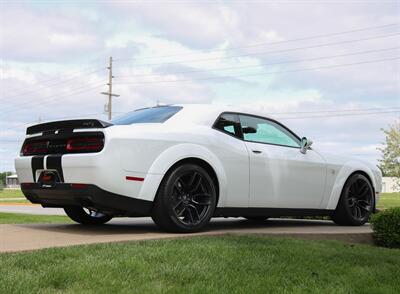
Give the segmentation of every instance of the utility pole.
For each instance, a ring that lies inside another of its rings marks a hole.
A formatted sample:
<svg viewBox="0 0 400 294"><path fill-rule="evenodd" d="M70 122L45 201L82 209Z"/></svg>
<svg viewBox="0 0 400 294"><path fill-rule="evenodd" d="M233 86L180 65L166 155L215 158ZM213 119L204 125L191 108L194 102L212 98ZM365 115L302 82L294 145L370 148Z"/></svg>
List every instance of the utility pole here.
<svg viewBox="0 0 400 294"><path fill-rule="evenodd" d="M109 71L109 82L107 83L109 90L108 88L108 92L101 92L101 94L109 96L108 97L108 103L105 105L107 105L106 110L108 113L108 120L111 120L112 118L112 97L119 97L120 95L112 93L112 82L114 77L112 74L112 57L110 57L109 60L109 65L107 68Z"/></svg>

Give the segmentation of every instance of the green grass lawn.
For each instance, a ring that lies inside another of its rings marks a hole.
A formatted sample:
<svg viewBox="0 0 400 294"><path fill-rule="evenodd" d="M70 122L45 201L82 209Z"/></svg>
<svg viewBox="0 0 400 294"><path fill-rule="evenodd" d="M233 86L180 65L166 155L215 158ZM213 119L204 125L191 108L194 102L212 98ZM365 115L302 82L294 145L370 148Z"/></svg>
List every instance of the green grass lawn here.
<svg viewBox="0 0 400 294"><path fill-rule="evenodd" d="M29 214L11 213L6 213L0 212L0 224L14 224L37 223L61 223L72 222L67 216L47 215L33 215ZM0 235L1 237L1 233L0 231Z"/></svg>
<svg viewBox="0 0 400 294"><path fill-rule="evenodd" d="M23 198L25 197L20 189L3 189L5 190L0 190L0 201L1 199L2 198Z"/></svg>
<svg viewBox="0 0 400 294"><path fill-rule="evenodd" d="M400 293L400 277L398 273L400 261L400 250L339 243L334 241L308 241L284 238L253 236L226 236L224 237L199 237L180 239L77 246L65 248L55 248L16 254L0 254L0 293L115 293L306 293Z"/></svg>
<svg viewBox="0 0 400 294"><path fill-rule="evenodd" d="M385 209L393 207L400 207L400 193L383 193L377 205L377 208L380 209Z"/></svg>

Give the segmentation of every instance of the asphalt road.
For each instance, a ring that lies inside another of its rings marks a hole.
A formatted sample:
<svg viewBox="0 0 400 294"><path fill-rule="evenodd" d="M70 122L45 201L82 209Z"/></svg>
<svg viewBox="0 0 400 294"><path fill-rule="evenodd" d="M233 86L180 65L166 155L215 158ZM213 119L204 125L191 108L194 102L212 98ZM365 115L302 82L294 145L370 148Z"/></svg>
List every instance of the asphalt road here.
<svg viewBox="0 0 400 294"><path fill-rule="evenodd" d="M59 247L84 244L160 239L205 235L240 234L259 234L275 236L289 236L307 239L330 239L341 240L353 243L371 243L371 230L368 225L357 227L347 227L337 226L328 221L273 219L260 223L251 222L240 218L218 219L213 219L204 232L193 234L173 234L162 232L156 227L150 218L118 218L105 225L96 227L88 227L76 224L40 224L18 225L0 225L0 252L10 252L32 250L53 247Z"/></svg>

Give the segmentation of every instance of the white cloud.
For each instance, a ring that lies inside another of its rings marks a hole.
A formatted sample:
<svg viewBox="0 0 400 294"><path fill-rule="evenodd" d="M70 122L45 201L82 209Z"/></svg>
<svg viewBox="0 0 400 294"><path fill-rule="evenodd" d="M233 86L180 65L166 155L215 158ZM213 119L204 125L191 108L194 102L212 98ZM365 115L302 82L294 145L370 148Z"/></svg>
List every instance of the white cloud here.
<svg viewBox="0 0 400 294"><path fill-rule="evenodd" d="M107 71L92 73L94 69L106 66L108 55L114 56L115 91L122 96L114 99L114 111L123 112L138 107L153 105L158 101L164 103L216 103L235 104L265 112L291 112L343 110L349 109L400 106L399 96L400 90L399 62L389 62L315 71L306 71L290 74L274 74L237 77L237 75L255 74L307 67L341 64L397 56L396 50L378 53L283 65L267 65L276 62L305 59L399 46L399 36L362 42L291 51L285 49L380 35L396 32L399 28L391 27L345 35L276 44L280 42L311 36L400 22L394 3L288 3L220 1L216 3L191 2L179 3L144 2L140 3L118 1L83 5L57 3L38 5L23 4L7 5L0 13L0 49L2 60L0 110L0 169L12 169L12 158L19 150L20 144L3 140L18 140L24 136L24 123L73 116L86 113L104 119L103 108L106 98L98 93L106 89ZM361 116L324 117L283 120L297 133L311 137L316 145L329 151L338 151L375 161L380 155L374 148L384 140L380 129L396 119L399 114L389 113L377 115ZM269 51L281 52L232 58L226 57ZM244 67L236 70L213 71L214 68ZM202 78L232 76L226 79L198 80ZM63 83L61 81L80 74L81 78ZM158 80L187 80L162 84ZM93 64L86 61L95 57L102 57ZM101 88L88 89L98 83L105 83ZM26 94L8 98L12 95L28 91ZM153 64L164 62L178 62L175 64ZM88 91L74 94L78 88ZM152 63L150 67L138 65L144 63ZM290 113L280 118L294 117ZM262 46L250 46L268 42ZM199 62L195 59L211 59ZM182 73L195 70L200 72Z"/></svg>

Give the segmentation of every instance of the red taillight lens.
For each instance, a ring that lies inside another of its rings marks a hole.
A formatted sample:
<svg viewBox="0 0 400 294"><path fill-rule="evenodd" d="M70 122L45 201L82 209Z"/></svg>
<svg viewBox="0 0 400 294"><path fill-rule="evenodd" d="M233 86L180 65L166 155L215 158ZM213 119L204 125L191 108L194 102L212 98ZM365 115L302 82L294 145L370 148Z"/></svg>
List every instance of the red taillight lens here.
<svg viewBox="0 0 400 294"><path fill-rule="evenodd" d="M92 137L88 137L86 138L73 138L68 140L67 143L66 150L71 152L78 151L91 151L93 152L102 150L102 149L104 145L104 139L102 138Z"/></svg>
<svg viewBox="0 0 400 294"><path fill-rule="evenodd" d="M76 189L84 189L88 187L88 186L87 184L73 183L69 186L71 186L71 188Z"/></svg>
<svg viewBox="0 0 400 294"><path fill-rule="evenodd" d="M31 142L25 143L22 149L22 154L25 156L29 155L42 154L46 153L48 150L48 141L39 141L37 142Z"/></svg>

